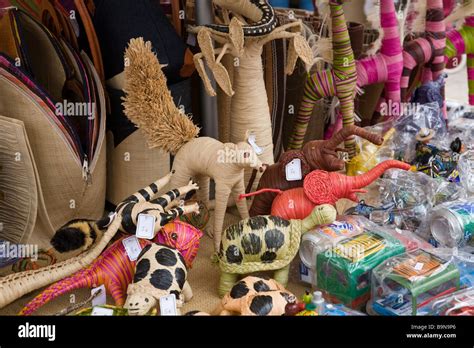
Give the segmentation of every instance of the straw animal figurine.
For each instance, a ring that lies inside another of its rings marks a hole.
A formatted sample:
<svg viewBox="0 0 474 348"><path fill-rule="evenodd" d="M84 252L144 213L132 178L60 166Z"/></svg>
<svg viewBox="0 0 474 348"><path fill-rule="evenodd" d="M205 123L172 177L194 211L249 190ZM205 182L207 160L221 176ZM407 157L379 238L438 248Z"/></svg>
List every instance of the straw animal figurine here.
<svg viewBox="0 0 474 348"><path fill-rule="evenodd" d="M224 315L281 316L285 314L285 308L287 304L296 301L296 296L286 290L283 286L273 279L268 279L252 276L247 276L235 284L229 292L223 298L221 302L213 312L214 315Z"/></svg>
<svg viewBox="0 0 474 348"><path fill-rule="evenodd" d="M366 173L352 177L336 172L328 172L320 170L316 170L308 174L305 178L303 187L280 192L273 202L271 213L272 215L287 219L301 219L309 215L315 206L323 204L330 204L335 206L336 202L344 197L358 203L357 193L367 193L363 188L369 185L381 176L386 170L394 168L408 170L412 167L406 163L394 160L388 160L379 164Z"/></svg>
<svg viewBox="0 0 474 348"><path fill-rule="evenodd" d="M257 191L268 188L281 190L283 191L302 186L304 177L310 172L317 169L329 171L338 171L343 169L345 164L343 160L339 158L337 153L339 144L343 143L346 138L356 135L373 143L379 145L383 142L383 138L376 134L359 127L351 125L346 127L337 133L329 140L317 140L308 142L301 150L294 150L284 153L276 164L267 167L257 187ZM266 192L254 197L250 210L250 216L265 215L270 214L271 206L276 194L273 192ZM295 159L301 160L302 180L288 181L286 178L286 166Z"/></svg>
<svg viewBox="0 0 474 348"><path fill-rule="evenodd" d="M439 76L443 73L445 65L445 58L444 54L446 46L446 30L442 0L419 0L426 1L426 16L425 35L414 40L405 43L403 54L403 72L401 82L401 95L402 101L406 102L410 100L409 89L410 77L412 73L418 66L422 66L421 77L421 83L437 80Z"/></svg>
<svg viewBox="0 0 474 348"><path fill-rule="evenodd" d="M331 17L331 25L333 52L333 61L332 68L317 72L308 78L305 84L303 99L299 109L297 118L289 144L289 149L300 149L303 144L307 124L311 116L315 103L323 98L336 97L340 100L343 122L343 126L354 125L354 101L356 89L357 76L354 55L350 43L350 39L341 1L335 0L330 0L329 2ZM345 140L345 146L351 158L355 155L355 142L354 138L349 138Z"/></svg>
<svg viewBox="0 0 474 348"><path fill-rule="evenodd" d="M128 286L127 292L128 296L124 307L128 310L128 315L145 315L155 308L156 308L160 297L174 294L176 298L177 307L180 308L184 302L189 301L193 295L191 288L187 280L187 271L186 264L184 259L178 250L161 245L151 244L144 248L138 258L133 283Z"/></svg>
<svg viewBox="0 0 474 348"><path fill-rule="evenodd" d="M57 250L68 251L81 249L86 252L68 260L40 269L13 274L0 278L0 308L1 308L30 292L60 280L86 267L96 259L119 230L128 231L130 224L136 224L138 215L151 207L150 215L154 215L156 211L161 211L162 207L171 197L166 197L158 204L152 204L145 201L161 189L169 182L170 174L149 186L139 191L118 205L114 214L95 222L87 220L76 220L60 229L53 238L52 243ZM192 212L199 208L198 203L176 210L171 214L182 212ZM159 213L156 225L157 231L162 227L160 223L165 223L168 219L163 219ZM189 185L184 191L189 192L196 189L195 185Z"/></svg>
<svg viewBox="0 0 474 348"><path fill-rule="evenodd" d="M286 287L288 281L289 265L298 251L302 235L318 225L331 223L336 219L336 209L330 205L322 205L314 208L311 214L303 220L287 220L273 216L258 216L243 220L238 223L227 228L223 235L217 258L221 270L221 274L218 292L221 297L229 291L236 282L239 274L247 274L260 271L275 270L274 279Z"/></svg>
<svg viewBox="0 0 474 348"><path fill-rule="evenodd" d="M145 42L141 39L132 39L124 55L129 62L125 69L126 79L126 96L124 100L125 113L130 120L143 130L151 147L159 147L175 155L173 166L174 173L170 181L173 187L184 185L192 177L196 179L201 189L198 193L198 199L208 206L209 198L209 182L211 177L216 185L216 196L213 231L216 249L219 245L227 203L231 193L237 202L238 195L245 192L244 177L244 168L253 168L263 172L264 168L251 145L245 142L241 142L237 144L227 143L222 143L212 138L204 137L196 138L199 130L186 115L182 114L175 105L166 84L166 80L156 56L152 51L150 42ZM245 201L237 203L238 210L243 219L248 217L248 209Z"/></svg>
<svg viewBox="0 0 474 348"><path fill-rule="evenodd" d="M246 140L246 132L249 131L257 136L261 150L258 158L265 164L274 164L271 118L263 72L262 57L263 47L271 41L281 39L289 40L287 60L285 71L288 75L293 73L298 58L302 59L309 70L312 59L311 49L301 34L302 30L302 22L296 22L276 27L277 19L275 13L267 0L216 0L212 2L222 10L223 16L221 25L210 25L191 28L192 32L196 33L201 53L197 53L194 57L196 67L209 94L214 97L216 93L210 81L204 65L208 66L217 83L228 96L232 96L230 103L230 123L228 127L230 134L230 141L235 143ZM223 57L230 54L234 62L233 67L233 82L229 76L229 72L222 63ZM246 170L245 183L249 182L251 175L251 170ZM259 176L257 176L254 187L258 184ZM214 47L214 43L220 47Z"/></svg>
<svg viewBox="0 0 474 348"><path fill-rule="evenodd" d="M182 206L178 206L180 197L182 198L193 193L198 189L197 185L191 182L187 185L170 191L159 197L157 193L169 183L173 173L171 173L133 194L118 205L115 210L115 214L121 214L123 218L120 231L130 234L136 234L136 225L139 213L145 213L155 217L154 235L164 226L182 215L199 212L199 204L197 203ZM97 238L101 236L104 227L108 225L113 218L113 214L97 222L88 220L74 220L58 230L50 242L56 250L60 252L66 252L79 249L85 250L93 244Z"/></svg>
<svg viewBox="0 0 474 348"><path fill-rule="evenodd" d="M472 15L466 18L464 23L460 29L453 29L448 31L446 35L446 49L445 53L448 58L452 58L463 54L467 54L468 83L469 99L469 104L474 106L474 14L474 2L471 1L466 7L470 5L470 9L462 8L460 9L465 11L463 15L470 14ZM460 11L456 11L458 15ZM450 17L446 19L449 21Z"/></svg>
<svg viewBox="0 0 474 348"><path fill-rule="evenodd" d="M131 261L122 243L126 236L118 240L108 248L88 267L50 286L38 295L21 310L20 315L30 315L49 302L62 295L81 288L93 288L103 284L108 292L114 300L116 306L122 307L125 302L127 288L132 281L135 270L136 261ZM164 241L166 245L177 249L182 256L186 265L190 267L196 255L202 235L202 232L192 226L180 221L175 221L166 225L158 234L153 241L142 239L138 239L140 246L144 248L151 244Z"/></svg>
<svg viewBox="0 0 474 348"><path fill-rule="evenodd" d="M391 106L385 117L398 116L398 110L400 110L400 82L403 66L403 61L401 41L396 13L394 5L394 0L381 0L379 4L381 32L378 34L382 36L381 43L380 52L374 55L356 61L355 65L357 81L357 86L362 87L378 83L385 83L384 96L379 101L379 106L385 103ZM335 82L324 80L322 76L315 74L306 82L304 98L296 119L289 149L298 149L302 147L307 128L315 103L323 97L327 97L332 95L317 95L322 91L326 91L323 88L338 90L338 74L334 78ZM348 120L353 116L348 113L353 111L353 107L341 114L346 116L344 122L346 125ZM335 50L335 58L344 57L346 53ZM346 98L346 103L353 103L352 99ZM340 117L337 122L342 124ZM352 85L352 91L356 87ZM325 81L325 85L320 81ZM338 127L332 127L336 130Z"/></svg>

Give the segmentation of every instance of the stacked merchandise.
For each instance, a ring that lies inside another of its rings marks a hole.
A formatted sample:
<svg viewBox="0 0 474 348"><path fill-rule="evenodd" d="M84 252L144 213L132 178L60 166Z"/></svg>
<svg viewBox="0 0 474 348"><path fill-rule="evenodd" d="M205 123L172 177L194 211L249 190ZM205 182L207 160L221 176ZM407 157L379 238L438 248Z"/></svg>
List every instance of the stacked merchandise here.
<svg viewBox="0 0 474 348"><path fill-rule="evenodd" d="M302 10L286 9L288 1L214 0L212 9L197 1L22 0L0 2L0 211L0 314L47 314L91 316L174 315L346 316L361 315L473 315L474 267L474 130L473 107L445 99L444 61L470 50L473 9L472 1L447 10L441 0L418 0L416 4L379 0L373 7L368 26L347 22L341 0L299 1ZM220 114L215 121L201 113L199 88L217 100ZM361 124L361 102L367 96L376 105ZM212 24L198 25L205 8L215 20ZM78 295L78 303L64 303L63 294ZM218 127L217 140L200 130ZM382 86L381 93L372 93L374 85Z"/></svg>

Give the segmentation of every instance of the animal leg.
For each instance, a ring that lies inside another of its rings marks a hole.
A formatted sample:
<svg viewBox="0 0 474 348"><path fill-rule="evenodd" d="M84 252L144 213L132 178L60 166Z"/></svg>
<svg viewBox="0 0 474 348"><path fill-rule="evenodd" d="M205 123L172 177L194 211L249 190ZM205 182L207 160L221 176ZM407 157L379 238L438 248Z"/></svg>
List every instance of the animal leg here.
<svg viewBox="0 0 474 348"><path fill-rule="evenodd" d="M223 226L227 205L228 200L231 192L231 189L225 184L218 182L216 184L216 203L214 213L214 224L213 233L215 250L216 252L219 248Z"/></svg>
<svg viewBox="0 0 474 348"><path fill-rule="evenodd" d="M239 199L239 195L245 193L245 186L243 180L239 180L239 181L232 189L232 195L235 202L240 215L242 219L250 218L249 217L249 213L247 204L246 199L242 199L242 200Z"/></svg>
<svg viewBox="0 0 474 348"><path fill-rule="evenodd" d="M208 208L209 206L209 196L210 178L207 176L201 175L197 177L197 181L199 186L199 189L197 194L198 200L199 200L204 203Z"/></svg>
<svg viewBox="0 0 474 348"><path fill-rule="evenodd" d="M285 287L287 286L289 275L289 265L286 266L276 271L275 270L274 278L275 280Z"/></svg>
<svg viewBox="0 0 474 348"><path fill-rule="evenodd" d="M114 301L116 306L121 307L125 304L126 297L126 293L119 283L113 282L112 281L109 285L109 289L108 289Z"/></svg>
<svg viewBox="0 0 474 348"><path fill-rule="evenodd" d="M186 281L183 287L182 292L184 298L184 302L187 302L191 300L193 296L193 293L190 285L188 281Z"/></svg>
<svg viewBox="0 0 474 348"><path fill-rule="evenodd" d="M170 181L172 176L172 171L170 173L154 182L148 186L136 192L125 200L123 202L132 201L141 203L144 202L148 202L156 198L158 192L164 188Z"/></svg>
<svg viewBox="0 0 474 348"><path fill-rule="evenodd" d="M220 298L224 297L224 295L230 291L237 281L238 280L238 276L239 275L230 273L222 272L220 277L220 281L218 291Z"/></svg>
<svg viewBox="0 0 474 348"><path fill-rule="evenodd" d="M180 188L169 191L157 199L152 201L151 202L151 203L160 205L164 210L168 207L170 203L176 200L180 197L186 195L191 192L197 190L198 188L197 184L196 184L191 181L190 181L188 185L180 187Z"/></svg>
<svg viewBox="0 0 474 348"><path fill-rule="evenodd" d="M293 131L290 138L288 150L295 149L301 149L303 144L309 122L313 113L314 106L317 102L325 97L334 96L336 93L334 85L334 77L331 70L328 69L314 74L306 80L303 97L301 102L297 117L295 121Z"/></svg>

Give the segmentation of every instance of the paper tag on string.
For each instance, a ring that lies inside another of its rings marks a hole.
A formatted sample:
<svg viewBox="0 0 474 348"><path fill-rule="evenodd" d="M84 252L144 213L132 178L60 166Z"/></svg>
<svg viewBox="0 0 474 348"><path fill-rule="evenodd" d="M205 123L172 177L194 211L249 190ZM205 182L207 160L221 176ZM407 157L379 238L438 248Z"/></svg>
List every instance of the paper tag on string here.
<svg viewBox="0 0 474 348"><path fill-rule="evenodd" d="M106 303L106 291L105 286L103 283L102 285L96 288L93 288L91 291L91 296L93 296L97 293L100 292L97 296L92 299L92 305L93 307L105 305Z"/></svg>
<svg viewBox="0 0 474 348"><path fill-rule="evenodd" d="M130 261L136 261L142 249L136 236L131 236L121 241L123 242L122 243L128 256Z"/></svg>
<svg viewBox="0 0 474 348"><path fill-rule="evenodd" d="M174 294L171 294L167 296L163 296L159 298L160 306L160 312L161 316L174 316L178 315L177 310L176 298Z"/></svg>
<svg viewBox="0 0 474 348"><path fill-rule="evenodd" d="M92 309L91 316L113 316L113 309L100 307L95 307Z"/></svg>
<svg viewBox="0 0 474 348"><path fill-rule="evenodd" d="M286 175L286 180L289 181L293 181L302 180L302 175L301 160L297 158L293 160L287 164L285 169Z"/></svg>
<svg viewBox="0 0 474 348"><path fill-rule="evenodd" d="M250 134L248 138L248 142L252 147L254 151L257 155L261 155L263 153L263 149L257 145L256 141L256 137L254 134Z"/></svg>
<svg viewBox="0 0 474 348"><path fill-rule="evenodd" d="M423 269L424 265L424 263L422 263L418 262L414 267L415 270L419 271Z"/></svg>
<svg viewBox="0 0 474 348"><path fill-rule="evenodd" d="M146 239L150 240L154 238L154 234L155 224L156 221L154 216L146 214L139 214L136 229L136 236L137 238Z"/></svg>

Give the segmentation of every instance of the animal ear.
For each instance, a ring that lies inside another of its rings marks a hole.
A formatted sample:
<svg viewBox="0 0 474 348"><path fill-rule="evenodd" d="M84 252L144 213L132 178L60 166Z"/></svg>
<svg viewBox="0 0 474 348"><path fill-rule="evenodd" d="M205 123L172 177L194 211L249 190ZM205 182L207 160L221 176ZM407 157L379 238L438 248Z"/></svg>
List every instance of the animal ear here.
<svg viewBox="0 0 474 348"><path fill-rule="evenodd" d="M244 33L242 24L238 19L234 17L231 21L229 25L229 33L230 39L234 47L237 52L238 56L242 56L244 49Z"/></svg>

